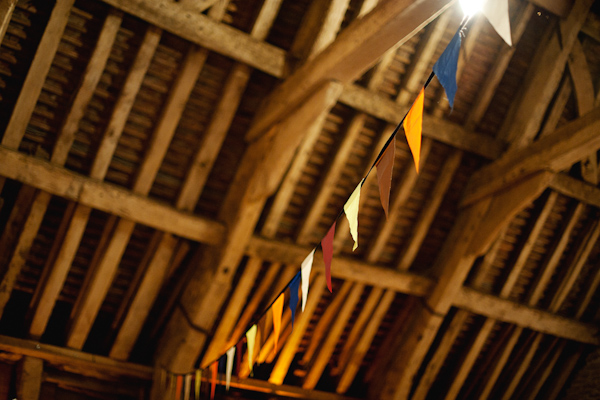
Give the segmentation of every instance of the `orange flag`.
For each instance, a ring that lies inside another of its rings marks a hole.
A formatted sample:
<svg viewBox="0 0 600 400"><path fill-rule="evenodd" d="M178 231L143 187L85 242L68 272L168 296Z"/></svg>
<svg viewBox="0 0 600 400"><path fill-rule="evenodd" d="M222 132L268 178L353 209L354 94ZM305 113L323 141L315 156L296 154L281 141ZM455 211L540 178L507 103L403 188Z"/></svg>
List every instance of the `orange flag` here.
<svg viewBox="0 0 600 400"><path fill-rule="evenodd" d="M281 326L281 319L283 310L284 302L284 293L282 293L272 305L273 316L274 336L275 343L274 344L274 351L277 352L277 347Z"/></svg>
<svg viewBox="0 0 600 400"><path fill-rule="evenodd" d="M422 127L424 100L424 87L420 92L417 98L413 104L406 117L403 124L408 144L413 155L417 173L419 170L419 163L421 143Z"/></svg>
<svg viewBox="0 0 600 400"><path fill-rule="evenodd" d="M183 385L183 377L182 375L178 375L177 377L176 384L176 394L175 398L176 400L180 400L181 397L181 393Z"/></svg>
<svg viewBox="0 0 600 400"><path fill-rule="evenodd" d="M216 384L218 369L218 361L215 361L212 365L212 371L211 390L210 399L213 400L215 396Z"/></svg>

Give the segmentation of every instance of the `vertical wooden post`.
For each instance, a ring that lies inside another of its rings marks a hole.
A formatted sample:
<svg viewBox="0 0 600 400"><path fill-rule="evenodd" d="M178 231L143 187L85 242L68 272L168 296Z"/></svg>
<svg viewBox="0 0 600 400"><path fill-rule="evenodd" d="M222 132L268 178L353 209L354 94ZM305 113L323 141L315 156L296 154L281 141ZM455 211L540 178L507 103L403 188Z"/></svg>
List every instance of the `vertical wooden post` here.
<svg viewBox="0 0 600 400"><path fill-rule="evenodd" d="M43 363L41 359L26 356L18 363L17 374L17 398L20 400L38 400L40 392L42 379Z"/></svg>

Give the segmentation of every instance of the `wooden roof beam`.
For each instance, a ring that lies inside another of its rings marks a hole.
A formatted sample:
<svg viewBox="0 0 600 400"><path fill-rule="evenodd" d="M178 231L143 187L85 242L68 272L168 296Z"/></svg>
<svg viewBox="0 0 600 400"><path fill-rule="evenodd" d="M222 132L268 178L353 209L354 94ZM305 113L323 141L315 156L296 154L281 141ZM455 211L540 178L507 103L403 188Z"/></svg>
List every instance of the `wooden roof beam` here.
<svg viewBox="0 0 600 400"><path fill-rule="evenodd" d="M225 231L224 227L221 223L178 210L162 202L134 194L130 191L115 185L98 181L72 172L44 161L0 146L0 175L13 179L47 192L117 216L130 219L139 223L196 241L211 244L219 244L223 238Z"/></svg>
<svg viewBox="0 0 600 400"><path fill-rule="evenodd" d="M600 129L600 113L597 108L587 114L557 129L554 133L542 138L525 148L510 151L494 162L482 168L473 175L465 191L462 203L468 205L493 193L497 193L518 181L537 171L544 170L558 172L569 167L589 153L592 149L600 149L600 137L597 133Z"/></svg>
<svg viewBox="0 0 600 400"><path fill-rule="evenodd" d="M220 23L186 5L165 0L133 0L125 2L118 0L102 0L107 4L137 17L209 50L219 53L276 77L283 77L285 69L285 52L277 47L253 38L249 35L225 24Z"/></svg>
<svg viewBox="0 0 600 400"><path fill-rule="evenodd" d="M323 82L332 79L346 85L357 78L376 62L379 57L392 47L405 42L453 3L451 0L386 1L381 2L370 12L360 19L354 22L338 36L335 42L313 59L301 67L272 93L260 109L246 138L251 141L268 131L275 124L296 108Z"/></svg>

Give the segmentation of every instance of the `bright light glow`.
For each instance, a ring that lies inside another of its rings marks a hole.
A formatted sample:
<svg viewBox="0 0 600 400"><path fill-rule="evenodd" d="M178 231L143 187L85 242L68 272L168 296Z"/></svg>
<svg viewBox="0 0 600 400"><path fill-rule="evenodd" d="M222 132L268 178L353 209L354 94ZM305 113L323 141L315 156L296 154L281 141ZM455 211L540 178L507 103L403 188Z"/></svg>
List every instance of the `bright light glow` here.
<svg viewBox="0 0 600 400"><path fill-rule="evenodd" d="M483 9L483 6L485 2L485 0L459 0L461 7L463 11L466 16L472 16Z"/></svg>

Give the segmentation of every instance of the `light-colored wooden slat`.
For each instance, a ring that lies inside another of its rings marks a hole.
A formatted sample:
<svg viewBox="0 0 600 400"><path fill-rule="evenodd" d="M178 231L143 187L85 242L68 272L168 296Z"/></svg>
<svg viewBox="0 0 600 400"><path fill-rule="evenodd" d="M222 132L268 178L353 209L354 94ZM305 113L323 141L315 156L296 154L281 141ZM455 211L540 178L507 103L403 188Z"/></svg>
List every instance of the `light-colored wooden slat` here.
<svg viewBox="0 0 600 400"><path fill-rule="evenodd" d="M553 132L556 128L563 114L566 105L572 94L573 86L571 79L566 78L563 81L559 89L555 100L549 112L539 136L541 138Z"/></svg>
<svg viewBox="0 0 600 400"><path fill-rule="evenodd" d="M118 223L112 235L112 238L104 253L98 266L91 278L90 284L85 291L80 294L82 297L78 308L73 311L72 318L71 327L67 336L67 346L76 349L81 349L83 346L96 317L106 293L108 290L116 273L116 269L128 243L128 239L135 228L135 223L131 221L122 219Z"/></svg>
<svg viewBox="0 0 600 400"><path fill-rule="evenodd" d="M562 353L567 342L563 341L558 344L557 348L553 349L551 358L545 362L541 374L535 380L529 390L527 394L527 398L533 400L536 398L540 390L546 382Z"/></svg>
<svg viewBox="0 0 600 400"><path fill-rule="evenodd" d="M371 12L352 24L352 29L345 29L329 48L301 67L271 94L268 99L258 112L253 125L246 136L250 141L267 132L276 123L296 107L324 81L332 79L344 84L350 83L374 64L376 60L390 48L404 43L414 35L416 31L439 15L452 3L446 0L422 0L415 2L404 1L379 3Z"/></svg>
<svg viewBox="0 0 600 400"><path fill-rule="evenodd" d="M380 301L384 290L377 287L373 287L367 299L361 309L359 316L353 324L350 332L338 357L337 364L331 371L331 375L339 375L346 367L355 347L366 326L372 325L371 318L375 309Z"/></svg>
<svg viewBox="0 0 600 400"><path fill-rule="evenodd" d="M310 294L304 311L298 312L292 332L282 349L269 378L269 382L275 384L282 384L296 353L298 346L304 335L325 289L325 278L323 274L318 274L311 286Z"/></svg>
<svg viewBox="0 0 600 400"><path fill-rule="evenodd" d="M366 327L359 339L339 381L336 388L336 392L345 394L352 383L361 365L363 359L366 354L379 327L394 299L396 293L388 290L383 295L380 302L371 317L370 323Z"/></svg>
<svg viewBox="0 0 600 400"><path fill-rule="evenodd" d="M595 95L594 97L594 87L591 74L587 62L585 53L580 41L576 39L573 46L568 61L569 70L573 83L577 103L578 115L584 115L594 108ZM592 151L580 164L582 176L585 181L594 185L598 185L598 163L596 155L596 151Z"/></svg>
<svg viewBox="0 0 600 400"><path fill-rule="evenodd" d="M341 288L337 291L333 300L328 306L324 313L319 320L311 336L311 340L308 347L306 349L300 362L303 365L308 365L319 348L321 344L322 339L328 335L329 333L330 326L334 320L346 298L350 292L353 286L353 282L345 281Z"/></svg>
<svg viewBox="0 0 600 400"><path fill-rule="evenodd" d="M113 346L109 354L110 357L121 360L126 360L133 347L148 313L154 302L155 298L154 293L158 292L164 281L165 274L173 253L173 249L176 245L177 239L169 234L165 234L158 245L146 272L145 276L151 276L155 279L144 279L137 290L136 294L128 310L120 330Z"/></svg>
<svg viewBox="0 0 600 400"><path fill-rule="evenodd" d="M549 196L540 212L534 225L528 235L527 239L520 249L519 254L507 278L501 288L499 296L503 298L509 296L541 231L556 201L558 195L553 192ZM446 394L446 399L453 399L458 396L463 384L467 378L482 348L486 342L496 322L494 319L487 319L473 340L471 346L459 367Z"/></svg>
<svg viewBox="0 0 600 400"><path fill-rule="evenodd" d="M534 6L529 2L521 12L517 12L517 20L511 24L512 46L503 46L486 77L469 112L465 125L469 129L474 129L483 117L504 74L520 40L534 12Z"/></svg>
<svg viewBox="0 0 600 400"><path fill-rule="evenodd" d="M341 143L323 179L320 184L309 208L309 212L303 219L297 235L297 242L302 245L308 244L312 240L310 236L322 215L322 211L325 207L335 189L344 166L351 151L363 128L366 115L360 114L352 119Z"/></svg>
<svg viewBox="0 0 600 400"><path fill-rule="evenodd" d="M255 258L251 258L248 262L238 284L233 292L228 305L223 314L222 319L207 350L204 355L203 361L200 365L205 365L219 356L227 350L230 339L230 335L245 304L248 296L262 267L262 260Z"/></svg>
<svg viewBox="0 0 600 400"><path fill-rule="evenodd" d="M0 283L0 315L1 315L9 299L20 272L27 260L28 255L43 219L45 212L52 196L45 192L38 192L34 200L27 218L6 271Z"/></svg>
<svg viewBox="0 0 600 400"><path fill-rule="evenodd" d="M535 58L531 65L530 70L522 89L520 99L512 104L509 118L505 119L500 135L511 143L511 148L515 149L522 148L533 141L538 131L548 106L560 82L571 49L584 22L589 9L593 1L589 0L576 0L568 16L559 22L560 36L558 32L553 32L545 45L540 46Z"/></svg>
<svg viewBox="0 0 600 400"><path fill-rule="evenodd" d="M503 348L501 353L498 359L494 364L490 373L485 382L484 388L480 394L481 398L488 398L496 382L508 360L523 330L524 329L520 327L516 327L508 340Z"/></svg>
<svg viewBox="0 0 600 400"><path fill-rule="evenodd" d="M415 185L418 177L416 170L413 166L412 160L409 160L399 181L399 183L392 196L387 219L381 219L377 230L378 234L368 249L366 258L368 262L375 263L383 250L388 240L394 229L395 222L402 213L403 207L410 196ZM422 142L421 155L422 164L425 164L432 144L432 140L426 139Z"/></svg>
<svg viewBox="0 0 600 400"><path fill-rule="evenodd" d="M140 196L118 186L98 181L72 172L39 159L10 150L0 146L0 175L22 182L47 192L117 216L130 219L139 223L196 241L214 244L218 243L223 239L224 228L221 223L178 210L162 202Z"/></svg>
<svg viewBox="0 0 600 400"><path fill-rule="evenodd" d="M5 352L38 358L47 362L53 365L65 365L69 367L71 371L84 376L112 380L119 377L125 377L148 381L152 379L153 368L137 364L119 361L98 355L94 355L74 350L27 340L4 336L0 336L0 349Z"/></svg>
<svg viewBox="0 0 600 400"><path fill-rule="evenodd" d="M40 391L43 379L43 360L28 356L24 356L17 366L16 392L18 399L29 400L38 400L40 395Z"/></svg>
<svg viewBox="0 0 600 400"><path fill-rule="evenodd" d="M193 287L206 281L208 275L213 276L208 290L200 296L192 295L191 291L184 290L180 302L188 311L191 319L195 325L211 330L216 318L216 313L226 299L231 283L243 254L245 244L251 236L267 198L276 190L286 169L306 130L314 121L318 115L329 110L337 99L341 90L340 83L328 82L309 99L301 107L267 137L251 144L242 159L230 190L219 214L230 230L225 244L206 255L196 273L187 283ZM192 330L185 319L174 318L167 326L164 337L159 350L159 357L165 365L172 366L172 370L189 370L193 365L206 337ZM176 339L194 335L194 342ZM185 346L178 345L185 342Z"/></svg>
<svg viewBox="0 0 600 400"><path fill-rule="evenodd" d="M551 400L556 399L563 389L566 382L570 376L578 362L583 352L584 348L585 347L581 346L562 364L561 372L553 379L551 387L546 394L546 399Z"/></svg>
<svg viewBox="0 0 600 400"><path fill-rule="evenodd" d="M577 244L576 251L573 261L566 269L565 275L549 307L550 310L555 312L559 310L562 304L569 294L573 286L579 277L581 271L586 263L591 252L595 246L600 235L600 223L596 223L595 226L590 229L580 243Z"/></svg>
<svg viewBox="0 0 600 400"><path fill-rule="evenodd" d="M77 93L69 109L61 128L51 156L51 162L61 165L65 163L80 122L97 86L105 67L122 20L122 13L110 10L106 18L94 49L84 72L82 80L77 90Z"/></svg>
<svg viewBox="0 0 600 400"><path fill-rule="evenodd" d="M555 175L550 185L551 188L565 195L576 199L582 202L596 207L600 207L600 189L587 183L571 177L563 173L560 173Z"/></svg>
<svg viewBox="0 0 600 400"><path fill-rule="evenodd" d="M58 0L55 5L52 11L47 25L25 79L2 139L1 145L13 149L18 149L20 143L24 134L30 119L57 50L63 33L66 27L74 0Z"/></svg>
<svg viewBox="0 0 600 400"><path fill-rule="evenodd" d="M512 398L513 394L521 380L523 376L527 370L543 338L543 334L535 334L535 337L532 342L528 344L527 351L523 358L519 360L516 370L504 392L501 400L507 400Z"/></svg>
<svg viewBox="0 0 600 400"><path fill-rule="evenodd" d="M586 310L598 288L600 285L600 267L595 267L596 272L587 289L584 296L578 304L577 311L575 315L575 319L580 319Z"/></svg>
<svg viewBox="0 0 600 400"><path fill-rule="evenodd" d="M428 137L450 145L459 149L483 156L488 159L496 159L504 152L505 144L501 141L484 135L480 135L461 126L425 113L423 117L423 128L422 133L424 137ZM390 99L354 84L350 84L345 87L338 101L353 108L395 125L399 122L399 116L406 114L408 107L401 105Z"/></svg>
<svg viewBox="0 0 600 400"><path fill-rule="evenodd" d="M448 10L437 18L431 25L420 40L419 46L413 57L413 61L409 65L402 82L402 86L397 97L396 102L401 105L407 105L412 98L416 96L425 83L424 80L429 72L428 70L438 45L446 30L450 21L452 11Z"/></svg>
<svg viewBox="0 0 600 400"><path fill-rule="evenodd" d="M36 193L36 189L27 185L22 185L17 196L7 221L0 237L0 265L3 265L1 274L4 274L4 269L9 263L9 261L12 256L12 250L18 238L27 217Z"/></svg>
<svg viewBox="0 0 600 400"><path fill-rule="evenodd" d="M404 270L408 270L415 258L421 246L445 195L450 186L455 173L459 167L462 159L462 151L455 149L443 164L440 175L437 179L431 192L427 198L426 202L410 235L409 239L400 251L401 256L396 269Z"/></svg>
<svg viewBox="0 0 600 400"><path fill-rule="evenodd" d="M326 338L308 372L302 385L304 389L314 389L335 349L337 343L361 295L364 288L363 284L355 284L347 297L344 298L345 301L336 316L335 322L328 330Z"/></svg>
<svg viewBox="0 0 600 400"><path fill-rule="evenodd" d="M600 137L596 134L600 128L600 113L595 110L559 128L553 133L533 143L528 147L508 152L498 160L482 168L473 174L466 189L462 204L468 204L487 195L498 191L537 171L546 170L557 172L563 170L582 158L592 150L600 148Z"/></svg>
<svg viewBox="0 0 600 400"><path fill-rule="evenodd" d="M3 39L11 19L14 10L18 0L3 0L0 4L0 44Z"/></svg>
<svg viewBox="0 0 600 400"><path fill-rule="evenodd" d="M221 24L210 17L194 11L183 5L165 0L135 0L124 2L117 0L102 0L112 6L134 15L156 26L192 42L206 49L215 51L242 63L246 64L276 77L283 77L285 69L285 51L262 41L257 41L249 35L225 24Z"/></svg>

